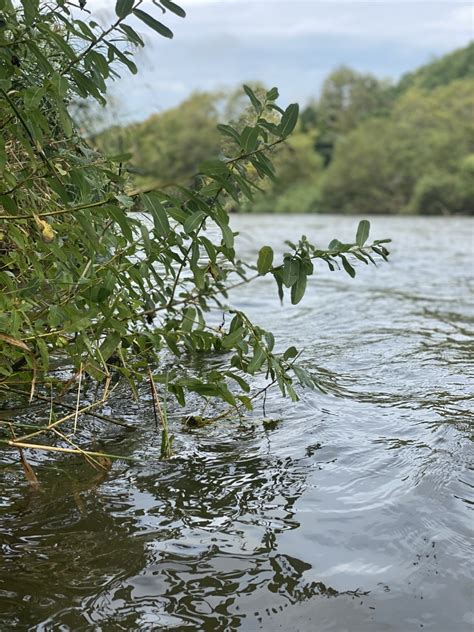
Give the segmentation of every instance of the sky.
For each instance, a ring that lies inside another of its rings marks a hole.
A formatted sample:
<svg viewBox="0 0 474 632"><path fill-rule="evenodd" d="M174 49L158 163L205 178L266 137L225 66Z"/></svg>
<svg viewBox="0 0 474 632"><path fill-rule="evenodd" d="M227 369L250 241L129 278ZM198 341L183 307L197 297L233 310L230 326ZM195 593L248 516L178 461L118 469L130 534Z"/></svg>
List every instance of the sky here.
<svg viewBox="0 0 474 632"><path fill-rule="evenodd" d="M175 0L187 11L187 17L182 19L169 13L165 15L149 0L145 0L146 10L175 31L173 40L164 39L134 18L129 21L145 37L146 47L136 58L139 74L133 77L124 71L122 79L114 84L111 89L115 104L112 116L124 121L144 119L151 114L176 105L196 90L213 90L225 87L233 88L248 81L258 80L269 86L279 86L282 103L298 101L302 105L318 95L323 81L330 71L343 63L360 71L395 80L402 74L466 44L474 38L474 3L464 1L394 0ZM114 0L89 0L87 6L95 18L106 23L114 16Z"/></svg>

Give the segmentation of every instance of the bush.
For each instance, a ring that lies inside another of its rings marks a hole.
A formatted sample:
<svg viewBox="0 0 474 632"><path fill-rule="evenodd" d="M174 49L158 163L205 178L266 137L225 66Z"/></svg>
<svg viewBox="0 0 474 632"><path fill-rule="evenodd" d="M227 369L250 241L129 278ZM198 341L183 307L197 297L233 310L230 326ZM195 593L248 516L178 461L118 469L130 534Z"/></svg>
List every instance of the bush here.
<svg viewBox="0 0 474 632"><path fill-rule="evenodd" d="M474 184L471 176L459 173L455 174L440 172L434 172L425 175L417 182L410 205L410 212L423 215L452 214L474 214Z"/></svg>
<svg viewBox="0 0 474 632"><path fill-rule="evenodd" d="M102 406L113 388L111 378L127 380L136 397L138 383L149 380L156 411L163 411L158 398L171 395L183 406L189 392L224 401L233 414L252 408L251 377L259 371L267 375L269 385L277 384L283 394L297 400L296 385L316 387L314 379L294 363L299 353L293 347L276 354L274 336L251 322L247 316L227 303L229 289L263 275L274 277L281 300L287 290L294 305L302 299L315 259L323 259L332 270L340 261L348 274L355 275L348 256L372 262L374 256L388 256L383 244L366 245L369 223L361 223L355 243L332 242L326 250L318 249L304 238L292 246L279 263L268 245L261 249L256 263L240 262L234 248L234 236L225 207L230 199L238 204L242 196L251 198L257 181L275 175L270 156L274 148L285 142L297 124L298 106L291 103L285 110L276 104L279 92L275 87L258 98L250 87L244 88L252 108L252 116L241 130L223 124L219 130L227 138L227 155L202 163L192 188L135 191L126 171L128 155L107 157L93 150L80 134L67 108L75 100L88 97L105 104L106 80L116 75L121 65L136 73L129 47L144 44L135 26L140 23L171 39L169 28L143 9L143 0L117 0L115 20L104 29L66 0L56 3L25 0L21 7L7 0L1 0L0 44L0 118L2 129L0 160L0 389L8 396L26 392L31 400L75 390L77 406L74 412L58 419L53 404L49 424L4 443L14 447L28 447L37 435L49 437L71 419L75 433L79 414ZM165 358L213 352L223 354L229 362L220 372L210 369L198 375ZM81 404L82 385L93 380L98 384L98 401ZM205 322L207 314L215 309L227 316L226 325L218 328ZM184 17L184 11L174 3L162 0L160 7ZM68 450L95 459L62 434ZM211 242L204 229L212 223L219 229ZM163 454L170 454L170 443L164 427Z"/></svg>

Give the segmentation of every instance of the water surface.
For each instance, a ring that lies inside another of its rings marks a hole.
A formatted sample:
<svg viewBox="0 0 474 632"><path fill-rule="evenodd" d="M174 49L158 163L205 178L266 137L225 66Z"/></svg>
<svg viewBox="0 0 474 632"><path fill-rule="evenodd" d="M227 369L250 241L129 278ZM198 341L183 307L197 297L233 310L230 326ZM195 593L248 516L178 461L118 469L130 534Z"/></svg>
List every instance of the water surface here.
<svg viewBox="0 0 474 632"><path fill-rule="evenodd" d="M274 282L266 278L236 291L232 299L261 325L272 329L284 348L292 343L304 349L303 363L329 388L329 393L302 392L299 404L291 404L270 391L265 408L243 423L233 420L186 432L175 422L177 456L168 462L158 461L160 439L154 432L149 394L136 404L124 391L116 396L108 411L141 426L135 434L107 429L107 450L137 456L138 463L117 462L104 478L77 459L43 460L36 464L42 490L30 491L17 464L1 468L0 542L0 626L1 630L155 630L351 632L471 631L474 619L471 538L473 525L472 426L473 329L472 218L373 218L373 237L393 237L391 263L369 268L359 263L356 280L320 267L301 305L280 307ZM263 242L282 250L282 241L303 234L324 247L334 236L349 241L355 233L357 219L325 216L237 216L231 221L240 232L240 254L254 258ZM5 453L3 462L8 465L13 455Z"/></svg>

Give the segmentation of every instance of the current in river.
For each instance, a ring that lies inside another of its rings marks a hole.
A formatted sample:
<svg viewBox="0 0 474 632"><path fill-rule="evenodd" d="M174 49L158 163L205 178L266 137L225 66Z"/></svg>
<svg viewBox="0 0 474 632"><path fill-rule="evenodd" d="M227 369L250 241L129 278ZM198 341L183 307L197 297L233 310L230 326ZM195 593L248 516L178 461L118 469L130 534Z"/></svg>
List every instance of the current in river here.
<svg viewBox="0 0 474 632"><path fill-rule="evenodd" d="M30 490L18 465L10 466L12 454L4 454L0 490L0 629L45 631L134 630L278 632L472 632L474 621L472 570L473 485L472 467L473 375L473 218L371 217L373 238L392 237L390 262L373 267L358 263L356 279L319 267L305 298L298 306L280 305L275 284L269 277L235 291L231 299L260 325L273 331L281 349L293 344L303 349L302 364L318 377L326 392L303 391L296 405L271 392L251 417L186 431L174 421L175 456L167 462L159 461L160 437L155 433L149 392L136 403L125 388L106 409L139 426L135 433L108 431L107 450L137 457L137 462L117 461L104 478L78 459L33 459L42 490ZM325 247L333 237L352 242L359 218L336 216L233 216L239 254L254 261L261 245L268 244L283 253L285 241L306 234L311 241ZM216 369L221 358L207 360Z"/></svg>

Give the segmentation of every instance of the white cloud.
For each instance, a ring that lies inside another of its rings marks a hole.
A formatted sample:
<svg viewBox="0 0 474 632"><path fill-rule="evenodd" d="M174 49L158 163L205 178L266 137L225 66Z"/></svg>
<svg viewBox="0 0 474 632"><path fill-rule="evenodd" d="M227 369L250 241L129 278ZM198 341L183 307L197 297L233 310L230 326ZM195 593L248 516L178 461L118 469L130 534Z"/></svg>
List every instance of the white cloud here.
<svg viewBox="0 0 474 632"><path fill-rule="evenodd" d="M464 0L447 0L441 1L417 0L291 0L181 0L181 4L188 12L187 18L183 20L169 13L163 16L150 0L146 0L144 4L149 6L149 10L173 28L177 39L197 39L222 35L235 37L243 41L255 38L265 39L278 38L289 40L309 35L319 36L326 35L343 36L352 35L377 40L396 40L411 45L440 44L443 48L451 42L453 47L474 37L473 20L473 4ZM86 7L101 19L114 15L114 0L89 0ZM139 29L149 33L151 37L158 39L156 35L136 20Z"/></svg>
<svg viewBox="0 0 474 632"><path fill-rule="evenodd" d="M453 49L467 44L474 37L471 2L451 0L438 1L422 0L206 0L176 0L188 12L185 20L168 13L164 16L149 0L145 3L154 15L172 28L176 38L171 42L159 36L134 17L129 20L146 38L147 45L137 61L141 73L135 78L126 77L118 89L125 97L129 117L140 118L155 110L174 105L195 89L213 89L224 85L233 86L255 78L280 87L284 99L304 101L317 93L323 79L336 65L348 64L362 71L393 78ZM87 7L97 15L114 19L114 0L89 0Z"/></svg>

